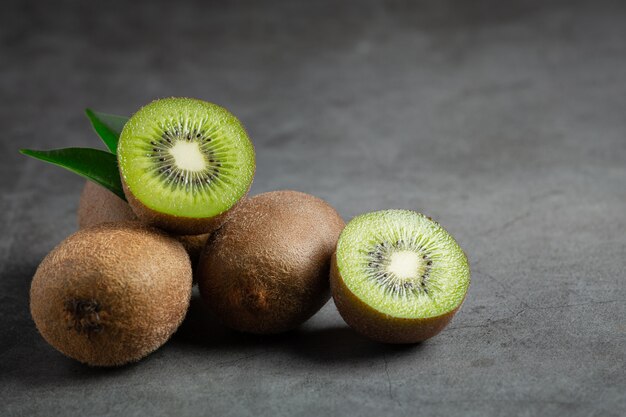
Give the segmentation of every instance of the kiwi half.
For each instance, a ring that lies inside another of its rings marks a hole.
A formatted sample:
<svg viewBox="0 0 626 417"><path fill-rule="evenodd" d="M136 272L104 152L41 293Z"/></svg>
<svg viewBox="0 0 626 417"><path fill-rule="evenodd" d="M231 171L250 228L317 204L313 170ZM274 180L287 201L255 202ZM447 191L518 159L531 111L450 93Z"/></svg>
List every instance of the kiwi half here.
<svg viewBox="0 0 626 417"><path fill-rule="evenodd" d="M133 211L142 221L177 234L198 234L207 233L223 221L223 217L249 190L255 171L255 158L254 149L245 130L237 118L220 106L199 100L186 98L167 98L154 101L141 109L131 117L124 127L119 140L117 154L124 192Z"/></svg>
<svg viewBox="0 0 626 417"><path fill-rule="evenodd" d="M347 323L358 332L375 340L390 343L415 343L429 338L440 332L449 322L464 300L470 281L470 271L466 256L455 240L437 223L419 213L406 210L385 210L358 216L348 223L340 237L332 263L331 286L334 300L339 312Z"/></svg>
<svg viewBox="0 0 626 417"><path fill-rule="evenodd" d="M87 180L81 194L78 210L78 224L81 229L104 223L112 222L137 221L137 217L128 204L112 192L101 186ZM187 251L191 259L192 265L196 265L197 261L204 246L209 236L210 232L198 235L172 235L181 242ZM216 221L214 227L220 226Z"/></svg>
<svg viewBox="0 0 626 417"><path fill-rule="evenodd" d="M338 213L326 202L316 197L296 191L275 191L258 195L245 201L228 218L224 225L211 236L200 259L196 273L199 289L206 304L224 324L237 330L254 333L278 333L292 329L305 321L319 310L330 299L329 282L330 260L344 223Z"/></svg>
<svg viewBox="0 0 626 417"><path fill-rule="evenodd" d="M59 244L39 265L32 282L30 294L31 314L39 331L46 341L62 353L81 362L95 366L115 366L139 360L165 343L183 320L189 304L192 285L192 273L190 261L181 243L156 229L146 227L138 223L107 223L78 231Z"/></svg>

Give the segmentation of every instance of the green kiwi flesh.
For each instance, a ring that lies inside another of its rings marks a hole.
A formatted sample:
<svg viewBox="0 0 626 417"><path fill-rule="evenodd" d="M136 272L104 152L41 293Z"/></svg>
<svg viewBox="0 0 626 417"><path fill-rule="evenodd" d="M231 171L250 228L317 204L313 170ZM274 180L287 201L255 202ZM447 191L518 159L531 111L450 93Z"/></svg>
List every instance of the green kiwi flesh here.
<svg viewBox="0 0 626 417"><path fill-rule="evenodd" d="M164 233L136 222L123 223L106 223L80 230L62 242L48 254L39 266L32 281L30 295L31 314L40 333L48 343L67 356L92 366L116 366L139 360L165 343L180 324L185 316L190 300L192 284L192 273L190 261L181 243Z"/></svg>
<svg viewBox="0 0 626 417"><path fill-rule="evenodd" d="M172 232L180 234L200 234L208 232L214 225L213 220L232 208L248 191L253 179L255 168L255 158L254 149L244 128L236 117L220 106L199 100L187 98L167 98L154 101L142 108L129 119L121 134L118 146L118 163L126 197L133 210L141 220Z"/></svg>
<svg viewBox="0 0 626 417"><path fill-rule="evenodd" d="M431 337L443 328L463 302L470 282L470 271L466 256L453 237L437 223L422 214L407 210L384 210L355 217L346 227L339 238L334 261L331 282L335 301L341 314L352 327L372 338L385 342L416 342Z"/></svg>
<svg viewBox="0 0 626 417"><path fill-rule="evenodd" d="M196 270L196 276L202 298L217 317L226 325L240 331L260 334L277 333L287 331L301 324L318 311L330 298L329 282L330 262L340 233L344 225L342 218L328 203L316 197L296 191L274 191L261 194L246 200L230 215L224 225L209 238Z"/></svg>

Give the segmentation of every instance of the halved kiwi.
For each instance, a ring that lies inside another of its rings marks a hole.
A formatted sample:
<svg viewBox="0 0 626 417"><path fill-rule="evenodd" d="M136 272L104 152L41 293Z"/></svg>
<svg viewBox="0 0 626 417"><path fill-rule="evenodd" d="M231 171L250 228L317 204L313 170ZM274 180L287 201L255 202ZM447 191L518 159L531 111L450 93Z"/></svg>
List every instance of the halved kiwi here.
<svg viewBox="0 0 626 417"><path fill-rule="evenodd" d="M357 331L375 340L390 343L415 343L429 338L440 332L449 322L464 300L470 281L470 271L466 256L455 240L437 223L422 214L407 210L385 210L357 216L350 221L340 236L333 262L331 277L331 286L335 303L344 320Z"/></svg>
<svg viewBox="0 0 626 417"><path fill-rule="evenodd" d="M187 98L167 98L154 101L141 109L131 117L124 127L118 145L118 162L125 194L132 209L141 220L169 231L180 234L200 234L208 232L223 220L223 215L233 207L249 190L255 171L255 158L254 149L244 128L236 117L220 106L199 100Z"/></svg>
<svg viewBox="0 0 626 417"><path fill-rule="evenodd" d="M181 243L164 233L136 222L122 223L106 223L80 230L66 239L48 254L39 266L32 281L30 296L31 313L38 330L47 342L64 354L81 362L95 366L115 366L139 360L165 343L183 320L189 304L192 286L192 271L190 261Z"/></svg>

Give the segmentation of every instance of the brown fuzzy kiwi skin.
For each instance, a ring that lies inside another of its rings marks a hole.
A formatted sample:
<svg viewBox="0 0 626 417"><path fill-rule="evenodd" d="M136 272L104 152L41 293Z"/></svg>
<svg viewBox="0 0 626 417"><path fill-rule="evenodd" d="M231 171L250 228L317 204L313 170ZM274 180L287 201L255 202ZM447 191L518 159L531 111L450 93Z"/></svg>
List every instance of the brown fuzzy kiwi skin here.
<svg viewBox="0 0 626 417"><path fill-rule="evenodd" d="M213 217L207 218L194 218L177 216L158 212L146 206L132 194L123 177L121 176L124 193L131 208L137 217L143 222L177 235L195 235L211 233L222 225L226 218L246 197L247 191L243 197L228 210Z"/></svg>
<svg viewBox="0 0 626 417"><path fill-rule="evenodd" d="M207 234L195 235L190 235L174 236L183 246L186 250L191 260L193 266L197 265L200 255L210 235L211 234Z"/></svg>
<svg viewBox="0 0 626 417"><path fill-rule="evenodd" d="M78 224L80 229L103 223L112 222L130 221L137 220L137 218L128 204L123 200L110 191L103 187L90 181L86 181L81 194L78 210Z"/></svg>
<svg viewBox="0 0 626 417"><path fill-rule="evenodd" d="M106 223L80 230L63 241L48 254L39 266L32 281L30 293L30 310L37 328L47 342L65 355L92 366L116 366L137 361L155 350L167 341L183 320L190 302L192 283L191 261L181 243L164 233L136 222L122 223Z"/></svg>
<svg viewBox="0 0 626 417"><path fill-rule="evenodd" d="M293 329L315 314L330 298L329 283L330 259L345 223L336 210L323 200L304 193L289 190L264 193L246 200L210 238L201 256L196 272L200 292L209 309L227 326L240 331L259 334L279 333Z"/></svg>
<svg viewBox="0 0 626 417"><path fill-rule="evenodd" d="M461 306L443 315L425 319L410 319L393 317L380 312L371 307L358 298L346 285L337 267L336 253L334 252L331 263L331 289L334 302L340 314L346 323L357 332L373 340L384 343L399 344L408 344L420 342L435 336L444 329Z"/></svg>
<svg viewBox="0 0 626 417"><path fill-rule="evenodd" d="M110 191L105 188L87 180L81 195L78 211L78 224L80 229L108 222L133 221L138 221L137 217L127 203ZM209 233L197 235L174 235L183 245L187 251L191 259L193 265L196 265L197 261L209 235Z"/></svg>

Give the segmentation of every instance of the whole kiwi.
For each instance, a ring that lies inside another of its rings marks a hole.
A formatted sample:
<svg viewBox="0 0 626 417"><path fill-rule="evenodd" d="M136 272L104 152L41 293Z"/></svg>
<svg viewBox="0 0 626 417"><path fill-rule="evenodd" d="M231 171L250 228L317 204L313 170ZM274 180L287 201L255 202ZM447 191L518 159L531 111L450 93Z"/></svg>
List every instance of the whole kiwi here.
<svg viewBox="0 0 626 417"><path fill-rule="evenodd" d="M210 238L200 258L196 276L201 294L208 306L223 323L236 330L260 334L284 332L298 326L318 311L330 298L329 283L330 261L339 235L345 223L335 209L319 198L297 191L275 191L258 195L245 201Z"/></svg>
<svg viewBox="0 0 626 417"><path fill-rule="evenodd" d="M81 194L78 210L78 224L80 229L95 225L109 222L136 221L138 220L128 203L124 201L112 192L101 186L90 181L86 181ZM209 233L198 235L189 235L175 236L183 245L187 251L191 259L193 265L195 265L204 246L209 235Z"/></svg>
<svg viewBox="0 0 626 417"><path fill-rule="evenodd" d="M133 212L128 203L123 200L112 192L101 186L90 181L86 181L81 194L78 210L78 224L80 229L103 223L112 222L136 221L137 217Z"/></svg>
<svg viewBox="0 0 626 417"><path fill-rule="evenodd" d="M165 343L181 323L189 306L192 284L192 272L189 258L181 243L160 231L135 222L121 223L105 223L80 230L63 241L46 256L35 273L30 290L30 310L37 328L47 342L65 355L92 366L116 366L139 360Z"/></svg>

